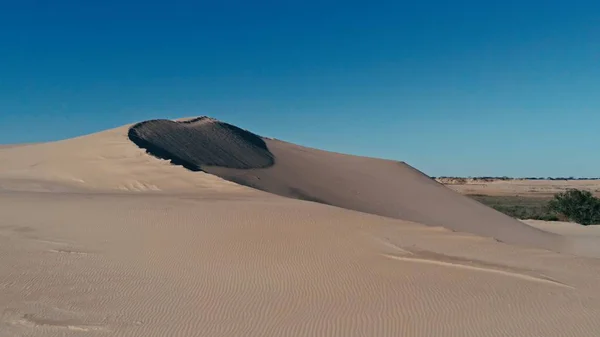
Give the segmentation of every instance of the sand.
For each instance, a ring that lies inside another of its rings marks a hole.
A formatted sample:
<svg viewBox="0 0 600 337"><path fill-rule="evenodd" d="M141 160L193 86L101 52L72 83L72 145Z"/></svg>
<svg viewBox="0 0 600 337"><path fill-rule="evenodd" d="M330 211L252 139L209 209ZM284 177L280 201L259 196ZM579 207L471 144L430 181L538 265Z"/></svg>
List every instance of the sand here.
<svg viewBox="0 0 600 337"><path fill-rule="evenodd" d="M488 236L507 242L563 251L567 248L561 237L537 230L448 189L406 164L401 162L346 155L308 148L273 139L257 140L258 136L246 131L212 119L201 118L178 122L160 120L141 123L130 128L136 133L133 142L139 139L138 133L145 133L144 148L151 147L150 153L159 153L159 157L172 159L176 163L214 174L227 180L283 196L317 202L363 212L417 222L433 226L442 226L449 229ZM220 153L232 154L231 159L221 155L221 165L213 165ZM194 152L189 151L182 155L183 150L196 145L202 149ZM249 139L247 147L240 146L240 139ZM259 165L272 159L274 163L270 165ZM249 166L242 163L256 163ZM266 145L268 153L263 150Z"/></svg>
<svg viewBox="0 0 600 337"><path fill-rule="evenodd" d="M126 137L130 126L65 141L0 150L0 336L456 336L596 336L600 328L599 259L532 246L499 242L495 238L389 217L276 195L233 183L204 172L193 172L147 154ZM379 166L369 158L373 171L361 175L388 175L400 168L416 197L426 203L425 193L432 194L431 212L450 202L442 185L420 191L420 172L382 160ZM484 220L491 214L467 203L460 209ZM283 153L267 142L268 149L275 155L275 170ZM330 158L331 170L338 169L338 160ZM547 236L569 239L557 232ZM489 224L499 221L491 215ZM547 233L539 229L527 233Z"/></svg>
<svg viewBox="0 0 600 337"><path fill-rule="evenodd" d="M254 134L231 125L206 117L177 122L168 120L153 120L139 123L131 127L127 136L137 145L156 157L170 160L174 164L183 166L192 171L199 171L206 166L215 166L239 169L245 169L271 167L274 163L274 159L266 144L262 138Z"/></svg>

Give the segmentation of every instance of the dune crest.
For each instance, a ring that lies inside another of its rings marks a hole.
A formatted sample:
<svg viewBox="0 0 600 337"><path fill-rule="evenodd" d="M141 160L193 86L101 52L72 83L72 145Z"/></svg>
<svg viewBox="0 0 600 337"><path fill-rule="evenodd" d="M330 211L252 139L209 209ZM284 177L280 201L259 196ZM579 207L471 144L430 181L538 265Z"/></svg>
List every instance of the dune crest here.
<svg viewBox="0 0 600 337"><path fill-rule="evenodd" d="M208 174L201 172L193 172L148 155L128 139L128 132L131 125L121 127L75 138L59 141L4 148L0 148L0 191L9 190L48 192L69 191L96 192L113 192L117 191L130 192L204 192L208 190L221 191L241 191L248 189Z"/></svg>

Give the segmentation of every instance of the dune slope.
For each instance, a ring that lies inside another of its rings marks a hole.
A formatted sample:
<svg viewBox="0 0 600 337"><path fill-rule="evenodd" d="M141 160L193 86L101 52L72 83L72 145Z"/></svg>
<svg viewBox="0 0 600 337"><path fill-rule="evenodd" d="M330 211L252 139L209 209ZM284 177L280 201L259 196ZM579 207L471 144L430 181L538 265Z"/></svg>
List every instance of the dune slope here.
<svg viewBox="0 0 600 337"><path fill-rule="evenodd" d="M132 131L143 129L144 141L152 145L147 146L161 149L159 157L172 159L177 164L183 156L192 166L230 181L286 197L308 200L359 211L436 226L441 226L454 230L492 237L508 243L529 245L548 249L563 250L563 241L560 236L535 229L448 189L405 163L329 152L304 147L272 139L263 139L269 155L263 153L262 143L246 135L251 133L213 119L202 118L182 123L178 128L176 122L166 121L145 122L132 127ZM262 168L239 164L253 162L255 158L266 159L273 157L273 165ZM254 150L257 143L261 144L260 150ZM214 156L220 156L221 160L217 162Z"/></svg>

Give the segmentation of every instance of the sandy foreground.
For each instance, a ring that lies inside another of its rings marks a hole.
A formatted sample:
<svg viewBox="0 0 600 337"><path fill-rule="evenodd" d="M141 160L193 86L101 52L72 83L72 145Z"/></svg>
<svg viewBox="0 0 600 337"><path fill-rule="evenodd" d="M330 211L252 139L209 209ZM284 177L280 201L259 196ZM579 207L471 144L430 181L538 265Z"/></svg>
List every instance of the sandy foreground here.
<svg viewBox="0 0 600 337"><path fill-rule="evenodd" d="M127 127L66 141L0 149L0 336L402 336L567 336L597 336L600 329L600 259L545 249L502 243L497 239L305 201L286 198L245 187L202 172L191 172L150 156L127 140Z"/></svg>

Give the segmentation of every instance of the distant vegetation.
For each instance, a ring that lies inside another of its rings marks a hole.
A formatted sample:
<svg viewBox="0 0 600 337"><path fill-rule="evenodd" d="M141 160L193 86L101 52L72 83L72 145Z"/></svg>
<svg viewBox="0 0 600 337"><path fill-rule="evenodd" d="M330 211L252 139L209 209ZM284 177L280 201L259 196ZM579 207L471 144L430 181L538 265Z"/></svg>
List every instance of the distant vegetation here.
<svg viewBox="0 0 600 337"><path fill-rule="evenodd" d="M600 224L600 199L593 196L591 192L574 189L571 189L564 192L556 194L553 198L543 198L516 196L502 196L468 195L472 198L507 215L519 219L530 219L550 221L571 221L583 225Z"/></svg>
<svg viewBox="0 0 600 337"><path fill-rule="evenodd" d="M561 193L555 195L554 199L549 202L548 207L549 210L565 217L572 221L576 222L583 225L600 224L600 199L593 196L591 192L574 189L570 189L565 192Z"/></svg>
<svg viewBox="0 0 600 337"><path fill-rule="evenodd" d="M495 181L502 180L500 181L521 180L557 180L555 181L564 180L600 180L600 177L539 177L510 177L504 176L500 177L494 176L467 177L460 177L442 176L437 177L430 177L433 179L442 179L463 180L466 182L467 179L486 181Z"/></svg>
<svg viewBox="0 0 600 337"><path fill-rule="evenodd" d="M562 219L554 212L548 209L548 203L552 200L549 198L541 198L517 196L498 196L476 195L469 195L471 198L514 218L521 219L530 219L550 221L558 221Z"/></svg>

